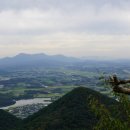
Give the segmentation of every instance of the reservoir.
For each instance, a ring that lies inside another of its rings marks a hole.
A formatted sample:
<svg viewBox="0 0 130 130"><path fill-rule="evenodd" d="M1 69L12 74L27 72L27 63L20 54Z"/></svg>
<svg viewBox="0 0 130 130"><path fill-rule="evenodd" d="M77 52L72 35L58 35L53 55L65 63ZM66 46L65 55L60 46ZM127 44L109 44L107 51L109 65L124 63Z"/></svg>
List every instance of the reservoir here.
<svg viewBox="0 0 130 130"><path fill-rule="evenodd" d="M46 106L50 104L51 102L51 98L35 98L33 99L20 100L16 101L17 102L13 105L12 105L5 107L1 107L0 109L8 109L14 107L18 107L28 105L42 103L40 104L44 104L44 106Z"/></svg>

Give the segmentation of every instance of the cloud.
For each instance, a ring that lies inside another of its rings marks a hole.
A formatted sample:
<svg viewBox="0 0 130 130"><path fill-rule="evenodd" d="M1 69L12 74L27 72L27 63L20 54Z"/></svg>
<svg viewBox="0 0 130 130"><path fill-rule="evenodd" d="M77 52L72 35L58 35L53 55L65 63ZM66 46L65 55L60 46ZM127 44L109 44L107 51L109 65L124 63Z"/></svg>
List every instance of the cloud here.
<svg viewBox="0 0 130 130"><path fill-rule="evenodd" d="M2 10L0 13L0 34L10 34L8 35L17 34L25 35L32 34L30 35L37 34L51 33L60 32L77 32L96 33L109 34L113 33L124 34L130 34L130 9L117 7L111 4L102 2L103 5L101 6L93 4L89 0L88 2L89 4L83 0L80 2L77 0L76 1L70 0L70 2L57 2L61 0L58 0L55 2L50 0L51 5L49 2L42 1L42 3L43 4L40 4L40 0L38 5L48 5L48 9L47 11L44 7L42 8L34 7L35 2L32 2L32 3L29 7L25 9L21 7L21 10L17 10L13 8L6 10ZM19 3L15 1L13 2L18 6L21 5L22 7L22 4L17 4L15 3ZM25 4L31 3L31 1L30 0ZM72 5L72 2L74 2L74 5ZM56 5L56 3L58 4L60 5ZM25 3L24 0L23 3ZM96 8L99 7L101 8Z"/></svg>
<svg viewBox="0 0 130 130"><path fill-rule="evenodd" d="M78 56L95 55L104 55L109 56L114 53L116 57L120 56L121 48L125 52L125 47L129 47L130 29L130 8L129 10L130 2L127 0L99 0L101 1L93 0L94 1L88 0L29 0L5 0L0 2L0 40L1 56L15 54L19 52L46 52L50 54L62 53L68 55ZM10 52L5 52L6 48L10 48ZM126 55L122 55L125 57Z"/></svg>
<svg viewBox="0 0 130 130"><path fill-rule="evenodd" d="M18 10L23 9L34 8L38 8L46 10L52 8L65 9L69 10L67 9L72 9L77 8L77 9L88 6L95 6L96 8L100 8L105 5L111 5L115 7L126 8L126 7L129 8L130 1L126 0L113 0L115 1L111 0L99 0L101 1L93 0L21 0L23 1L19 0L5 0L3 1L1 0L0 3L1 6L0 7L1 10L14 9Z"/></svg>
<svg viewBox="0 0 130 130"><path fill-rule="evenodd" d="M36 36L29 36L31 37L26 36L20 37L22 36L11 36L7 38L5 35L5 37L0 38L1 40L0 43L2 43L3 40L2 39L3 38L4 40L7 39L5 43L0 45L0 48L1 56L10 55L15 55L20 52L31 53L41 53L43 52L49 54L64 54L64 55L80 57L85 56L99 56L99 57L103 55L104 56L115 58L129 58L130 51L129 50L130 46L129 41L130 43L130 36L122 35L123 36L113 35L87 35L87 37L85 33L81 34L83 35L73 34L70 33L67 35L63 33L61 34L62 33L58 34L53 34L50 36L46 35ZM10 42L8 41L12 41L12 45ZM51 39L48 38L51 37Z"/></svg>

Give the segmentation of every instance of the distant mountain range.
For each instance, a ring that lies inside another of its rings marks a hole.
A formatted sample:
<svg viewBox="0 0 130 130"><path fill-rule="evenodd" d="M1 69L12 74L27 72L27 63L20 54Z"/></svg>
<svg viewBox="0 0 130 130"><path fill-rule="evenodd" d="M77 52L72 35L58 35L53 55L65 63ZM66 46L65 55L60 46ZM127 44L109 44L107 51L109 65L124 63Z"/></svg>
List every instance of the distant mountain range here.
<svg viewBox="0 0 130 130"><path fill-rule="evenodd" d="M80 61L80 59L75 58L71 57L67 57L62 55L52 55L52 56L44 54L45 53L37 54L29 54L21 53L13 57L8 57L1 59L0 60L0 69L5 69L3 68L7 69L12 68L10 69L16 68L20 68L24 67L23 68L39 67L43 66L41 67L56 67L69 64Z"/></svg>
<svg viewBox="0 0 130 130"><path fill-rule="evenodd" d="M27 118L22 121L18 120L13 116L11 116L8 113L1 110L0 113L0 130L88 130L92 130L93 128L96 124L98 120L95 115L91 110L90 105L89 107L90 96L94 97L96 99L101 103L105 105L107 108L111 110L111 106L116 105L117 105L117 102L113 99L107 97L93 90L86 88L80 87L73 90L58 100L54 102L48 106L42 109L38 112ZM19 126L18 125L20 126L15 129L15 126ZM21 128L21 124L23 123L23 125Z"/></svg>
<svg viewBox="0 0 130 130"><path fill-rule="evenodd" d="M82 66L87 65L92 67L90 68L100 67L105 66L110 68L113 67L120 65L121 66L129 66L130 62L130 60L125 59L123 60L103 60L87 58L83 58L79 59L80 58L69 57L62 55L47 55L43 53L39 54L29 54L21 53L13 57L6 57L2 59L0 59L0 71L6 70L19 69L23 69L40 68L40 67L45 68L56 68L68 66Z"/></svg>

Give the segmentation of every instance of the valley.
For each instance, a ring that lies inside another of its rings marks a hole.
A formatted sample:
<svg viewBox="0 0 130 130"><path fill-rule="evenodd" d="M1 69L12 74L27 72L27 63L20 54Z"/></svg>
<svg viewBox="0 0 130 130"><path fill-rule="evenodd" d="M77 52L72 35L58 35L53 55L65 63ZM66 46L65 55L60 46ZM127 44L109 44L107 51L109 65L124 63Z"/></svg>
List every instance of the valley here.
<svg viewBox="0 0 130 130"><path fill-rule="evenodd" d="M0 69L0 108L7 108L9 109L5 109L20 118L25 118L30 115L36 112L42 108L46 106L45 104L40 102L29 104L30 103L20 106L15 106L16 103L22 100L31 101L29 100L34 100L38 98L40 99L45 98L49 98L50 102L54 102L56 100L60 98L75 88L82 86L85 87L93 89L110 97L112 97L110 88L105 84L104 78L108 78L111 75L116 74L123 79L128 79L130 75L130 68L129 61L101 61L83 60L71 58L63 57L66 61L63 65L60 64L62 60L61 59L61 55L59 60L55 55L52 59L50 55L49 58L51 60L44 59L45 55L40 55L40 59L38 61L39 55L37 55L31 56L33 64L35 60L37 60L37 64L43 59L44 61L48 60L48 67L43 62L42 66L32 64L30 65L30 61L25 64L21 66L21 64L19 65L14 66L13 61L15 62L22 57L24 63L24 60L29 58L30 60L30 55L23 55L21 54L9 60L11 69L5 66L5 68ZM56 65L54 66L51 61L55 59L56 58L58 62L60 62L58 66ZM2 58L2 62L0 59L0 63L2 63L3 59ZM28 65L32 67L27 67L27 63ZM12 69L12 65L13 63L13 67Z"/></svg>

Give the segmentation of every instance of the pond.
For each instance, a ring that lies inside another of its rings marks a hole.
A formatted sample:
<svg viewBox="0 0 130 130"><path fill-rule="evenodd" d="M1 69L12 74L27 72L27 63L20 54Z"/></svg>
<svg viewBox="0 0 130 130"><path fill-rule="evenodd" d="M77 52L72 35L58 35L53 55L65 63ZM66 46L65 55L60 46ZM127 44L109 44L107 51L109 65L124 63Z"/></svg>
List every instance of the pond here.
<svg viewBox="0 0 130 130"><path fill-rule="evenodd" d="M51 98L35 98L33 99L20 100L16 101L17 102L13 105L12 105L5 107L1 107L0 109L8 109L12 107L16 107L28 105L41 103L45 105L46 106L50 104L51 102Z"/></svg>

